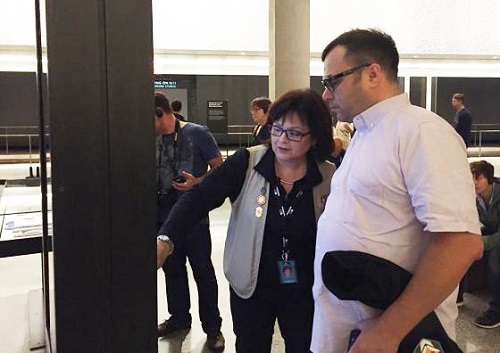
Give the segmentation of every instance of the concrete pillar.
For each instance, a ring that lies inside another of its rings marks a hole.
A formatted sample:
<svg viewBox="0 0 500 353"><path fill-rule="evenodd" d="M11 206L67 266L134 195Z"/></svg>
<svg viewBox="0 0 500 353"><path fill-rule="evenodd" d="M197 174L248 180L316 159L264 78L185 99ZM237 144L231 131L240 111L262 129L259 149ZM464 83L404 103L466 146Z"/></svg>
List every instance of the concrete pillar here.
<svg viewBox="0 0 500 353"><path fill-rule="evenodd" d="M270 21L269 28L270 37L269 44L269 97L273 100L283 93L291 89L310 87L310 0L269 0L270 7L269 12Z"/></svg>

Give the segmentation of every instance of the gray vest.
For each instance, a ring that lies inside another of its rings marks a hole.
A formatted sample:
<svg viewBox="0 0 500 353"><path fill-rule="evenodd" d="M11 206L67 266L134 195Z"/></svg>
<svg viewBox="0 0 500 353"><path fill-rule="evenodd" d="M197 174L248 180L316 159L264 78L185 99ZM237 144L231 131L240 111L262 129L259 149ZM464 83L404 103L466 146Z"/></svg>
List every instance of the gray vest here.
<svg viewBox="0 0 500 353"><path fill-rule="evenodd" d="M248 149L250 153L249 162L244 183L238 197L232 204L232 208L225 245L224 256L224 272L232 288L240 298L246 299L252 296L256 287L266 219L270 185L263 176L255 171L254 167L261 159L269 147L264 145L259 145ZM330 183L335 167L332 163L322 162L317 165L324 181L313 188L314 209L317 221L323 211L330 189ZM257 200L260 195L265 195L265 202L262 206L258 204ZM258 207L262 207L261 217L257 217Z"/></svg>

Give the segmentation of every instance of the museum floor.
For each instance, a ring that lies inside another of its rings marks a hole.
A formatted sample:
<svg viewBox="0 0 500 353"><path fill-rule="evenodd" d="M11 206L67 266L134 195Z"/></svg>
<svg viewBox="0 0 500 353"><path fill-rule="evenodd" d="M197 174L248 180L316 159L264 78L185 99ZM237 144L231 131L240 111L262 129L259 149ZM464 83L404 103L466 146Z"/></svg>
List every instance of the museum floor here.
<svg viewBox="0 0 500 353"><path fill-rule="evenodd" d="M15 299L17 294L40 287L41 275L36 269L40 267L40 255L34 254L0 259L0 300L2 300L0 320L0 352L13 352L5 349L7 342L15 340L16 328L26 325L27 315L19 313ZM459 318L457 326L457 335L458 343L465 353L495 353L500 352L500 327L493 329L482 329L475 326L472 322L487 306L487 294L484 290L465 294L465 305L459 309ZM235 339L232 328L229 304L229 288L222 271L222 256L228 217L230 206L227 201L222 207L211 212L211 228L213 243L213 260L217 275L219 287L219 305L223 319L222 331L226 339L226 353L235 353L234 343ZM190 273L190 281L193 322L191 330L187 332L176 334L171 337L158 340L158 353L191 353L209 352L205 345L206 337L202 331L197 312L197 296L194 281ZM29 164L0 164L0 179L17 178L27 173ZM166 307L165 287L163 274L160 270L157 277L158 289L158 323L167 317ZM277 327L271 352L276 353L284 353L285 349ZM500 170L500 157L483 157L496 166L498 177ZM45 352L41 349L32 352ZM497 151L500 154L500 147Z"/></svg>

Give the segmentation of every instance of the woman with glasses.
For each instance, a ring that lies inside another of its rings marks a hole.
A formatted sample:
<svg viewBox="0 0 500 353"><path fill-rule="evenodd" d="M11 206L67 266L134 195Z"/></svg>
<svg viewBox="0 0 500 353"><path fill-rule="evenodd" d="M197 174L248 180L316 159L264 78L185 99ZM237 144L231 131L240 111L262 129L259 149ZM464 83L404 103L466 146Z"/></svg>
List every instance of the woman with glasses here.
<svg viewBox="0 0 500 353"><path fill-rule="evenodd" d="M271 100L266 97L257 97L251 101L251 107L250 111L252 118L256 125L253 129L252 134L252 138L251 147L259 144L268 143L270 138L269 131L267 124L267 115L269 108L271 104Z"/></svg>
<svg viewBox="0 0 500 353"><path fill-rule="evenodd" d="M280 97L269 109L270 145L262 145L238 150L199 184L181 197L158 233L169 237L170 242L158 241L158 267L172 250L172 244L181 243L184 233L200 216L221 205L227 196L231 199L232 209L227 234L224 256L224 272L230 284L231 309L236 342L236 351L240 353L252 352L270 352L274 326L277 319L286 347L286 353L300 353L309 352L314 304L312 296L313 264L316 240L316 225L329 193L330 180L335 168L333 164L324 161L332 153L331 117L319 94L310 89L289 91Z"/></svg>

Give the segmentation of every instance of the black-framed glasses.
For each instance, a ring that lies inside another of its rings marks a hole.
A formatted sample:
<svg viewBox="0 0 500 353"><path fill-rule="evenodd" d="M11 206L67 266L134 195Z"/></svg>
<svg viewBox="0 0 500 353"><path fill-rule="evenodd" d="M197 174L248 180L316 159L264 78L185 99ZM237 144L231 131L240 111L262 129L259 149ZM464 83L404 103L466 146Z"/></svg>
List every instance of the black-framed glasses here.
<svg viewBox="0 0 500 353"><path fill-rule="evenodd" d="M312 132L309 131L304 133L298 130L294 129L283 129L280 125L272 124L270 127L270 134L276 137L280 137L284 132L287 138L287 139L291 141L300 142L304 136L308 135Z"/></svg>
<svg viewBox="0 0 500 353"><path fill-rule="evenodd" d="M370 63L366 63L361 65L360 65L344 71L338 74L322 79L321 82L326 89L333 93L339 84L342 82L343 78L357 71L358 70L371 65Z"/></svg>

